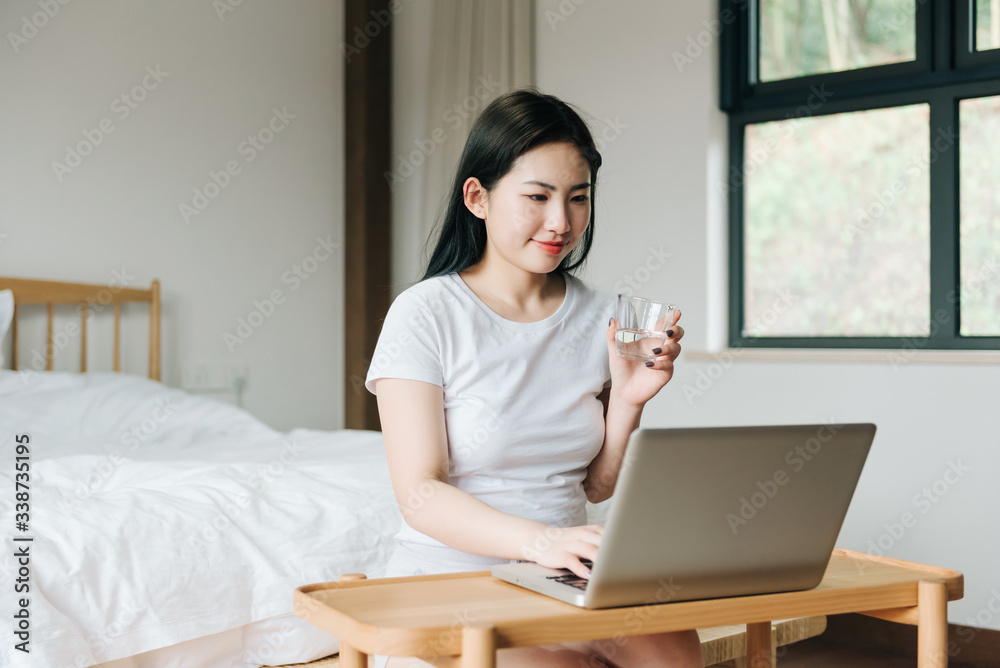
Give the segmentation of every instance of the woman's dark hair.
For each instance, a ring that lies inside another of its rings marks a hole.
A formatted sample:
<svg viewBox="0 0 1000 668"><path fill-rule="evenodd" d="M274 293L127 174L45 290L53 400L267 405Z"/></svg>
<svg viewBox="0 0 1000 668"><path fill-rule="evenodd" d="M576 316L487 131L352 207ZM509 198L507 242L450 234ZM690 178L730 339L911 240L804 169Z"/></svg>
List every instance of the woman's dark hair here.
<svg viewBox="0 0 1000 668"><path fill-rule="evenodd" d="M488 193L510 171L520 156L536 147L552 143L568 143L574 145L590 166L591 208L589 223L580 241L554 271L558 273L570 272L584 263L591 247L594 235L596 179L602 160L587 126L578 113L566 103L551 95L541 94L533 86L510 91L498 97L486 107L473 125L461 156L436 245L422 280L461 271L479 262L485 252L487 235L485 225L464 204L463 186L468 177L476 177Z"/></svg>

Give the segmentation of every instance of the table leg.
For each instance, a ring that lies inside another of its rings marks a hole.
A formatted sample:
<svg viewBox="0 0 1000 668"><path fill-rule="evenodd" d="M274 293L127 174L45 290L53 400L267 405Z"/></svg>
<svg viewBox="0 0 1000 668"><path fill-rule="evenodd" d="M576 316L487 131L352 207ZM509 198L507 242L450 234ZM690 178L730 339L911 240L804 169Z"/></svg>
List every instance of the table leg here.
<svg viewBox="0 0 1000 668"><path fill-rule="evenodd" d="M341 640L340 647L340 662L339 664L341 668L368 668L368 655L353 647L345 644Z"/></svg>
<svg viewBox="0 0 1000 668"><path fill-rule="evenodd" d="M463 627L462 638L462 647L461 664L462 668L496 668L496 641L494 627L489 625L474 625Z"/></svg>
<svg viewBox="0 0 1000 668"><path fill-rule="evenodd" d="M368 668L368 655L341 641L340 646L340 654L339 665L343 668ZM343 582L347 581L366 580L367 576L362 573L344 573L339 577L339 581Z"/></svg>
<svg viewBox="0 0 1000 668"><path fill-rule="evenodd" d="M947 648L947 593L945 583L936 581L920 581L918 592L918 668L946 668L948 663Z"/></svg>
<svg viewBox="0 0 1000 668"><path fill-rule="evenodd" d="M766 622L750 623L746 625L747 668L774 668L774 657L772 649L772 638L771 621Z"/></svg>

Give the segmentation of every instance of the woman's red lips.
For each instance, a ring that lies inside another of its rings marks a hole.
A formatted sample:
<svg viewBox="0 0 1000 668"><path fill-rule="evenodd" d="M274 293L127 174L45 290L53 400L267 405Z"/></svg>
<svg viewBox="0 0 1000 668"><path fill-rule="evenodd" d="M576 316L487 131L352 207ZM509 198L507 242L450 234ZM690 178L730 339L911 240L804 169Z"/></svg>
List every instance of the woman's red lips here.
<svg viewBox="0 0 1000 668"><path fill-rule="evenodd" d="M543 242L532 239L532 241L539 245L546 252L553 255L561 253L562 250L565 245L565 242Z"/></svg>

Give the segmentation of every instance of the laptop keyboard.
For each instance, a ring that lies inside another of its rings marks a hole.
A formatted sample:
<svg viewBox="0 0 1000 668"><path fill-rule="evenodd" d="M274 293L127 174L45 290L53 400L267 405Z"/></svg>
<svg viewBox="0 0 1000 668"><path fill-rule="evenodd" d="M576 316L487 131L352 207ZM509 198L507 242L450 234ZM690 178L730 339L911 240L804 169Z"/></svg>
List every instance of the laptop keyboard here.
<svg viewBox="0 0 1000 668"><path fill-rule="evenodd" d="M585 591L587 586L588 580L577 575L566 569L560 569L566 574L555 576L547 576L547 578L573 587ZM581 563L589 568L593 568L591 560L581 559Z"/></svg>

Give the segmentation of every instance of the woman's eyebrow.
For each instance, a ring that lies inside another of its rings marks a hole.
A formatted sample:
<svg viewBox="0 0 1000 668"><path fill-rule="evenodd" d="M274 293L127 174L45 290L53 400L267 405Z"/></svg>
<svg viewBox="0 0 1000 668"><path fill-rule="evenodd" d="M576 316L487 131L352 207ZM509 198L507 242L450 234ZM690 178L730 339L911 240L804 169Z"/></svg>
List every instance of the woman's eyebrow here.
<svg viewBox="0 0 1000 668"><path fill-rule="evenodd" d="M541 186L550 190L556 190L555 186L540 181L532 180L523 182L526 184L535 184ZM569 188L570 191L587 188L588 188L592 185L588 182L575 185Z"/></svg>

